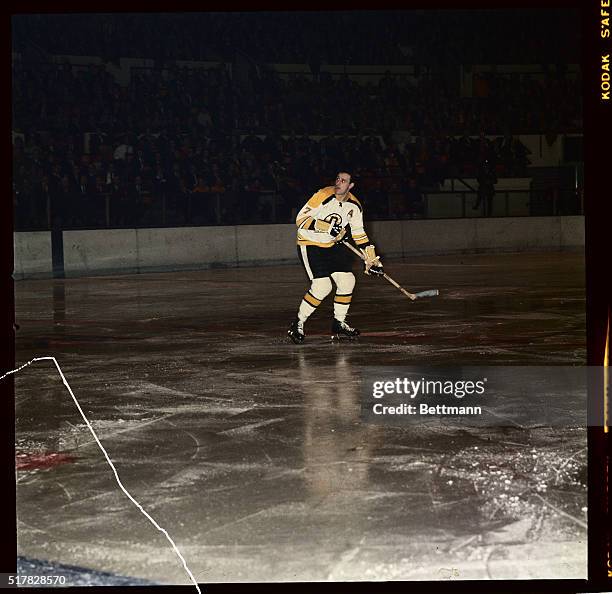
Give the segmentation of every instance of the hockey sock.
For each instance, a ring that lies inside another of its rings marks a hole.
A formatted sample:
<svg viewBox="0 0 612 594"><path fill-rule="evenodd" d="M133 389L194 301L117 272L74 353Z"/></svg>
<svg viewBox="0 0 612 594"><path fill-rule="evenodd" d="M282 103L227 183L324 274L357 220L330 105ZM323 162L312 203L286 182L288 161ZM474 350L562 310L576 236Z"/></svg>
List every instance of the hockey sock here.
<svg viewBox="0 0 612 594"><path fill-rule="evenodd" d="M334 318L340 321L344 321L349 310L352 297L352 293L356 282L353 273L347 272L336 272L331 275L337 286L334 302Z"/></svg>
<svg viewBox="0 0 612 594"><path fill-rule="evenodd" d="M327 277L323 278L317 278L313 279L310 289L304 296L298 311L298 319L304 323L332 290L332 285L331 280Z"/></svg>

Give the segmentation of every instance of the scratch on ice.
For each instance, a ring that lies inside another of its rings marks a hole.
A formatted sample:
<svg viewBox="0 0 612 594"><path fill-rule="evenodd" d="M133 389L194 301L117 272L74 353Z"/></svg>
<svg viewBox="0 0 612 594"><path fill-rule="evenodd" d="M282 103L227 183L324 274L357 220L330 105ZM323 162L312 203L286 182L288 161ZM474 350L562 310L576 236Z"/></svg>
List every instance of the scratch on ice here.
<svg viewBox="0 0 612 594"><path fill-rule="evenodd" d="M63 373L55 357L49 356L44 357L37 357L33 359L21 366L0 376L1 380L12 374L17 373L34 362L38 361L49 360L53 361L62 380L73 400L78 410L111 468L118 486L128 498L154 526L158 530L163 534L170 543L174 551L181 561L184 568L198 593L202 594L197 582L187 565L185 560L175 543L165 529L161 527L151 515L147 513L138 501L129 493L120 480L116 469L108 454L102 445L89 421L85 415L81 407Z"/></svg>

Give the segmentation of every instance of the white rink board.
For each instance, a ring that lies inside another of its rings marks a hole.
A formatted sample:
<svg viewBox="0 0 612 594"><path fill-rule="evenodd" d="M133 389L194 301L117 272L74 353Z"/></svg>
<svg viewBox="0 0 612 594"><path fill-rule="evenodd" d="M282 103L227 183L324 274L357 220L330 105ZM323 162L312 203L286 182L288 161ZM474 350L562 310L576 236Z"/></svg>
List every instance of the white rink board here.
<svg viewBox="0 0 612 594"><path fill-rule="evenodd" d="M297 263L294 224L258 225L135 229L69 231L63 233L65 276L111 273L190 269ZM412 255L480 252L484 253L559 250L585 248L584 217L579 216L561 217L513 217L388 221L377 221L366 224L367 231L383 257L408 257ZM14 236L15 254L15 279L52 276L51 236L49 232L16 232Z"/></svg>

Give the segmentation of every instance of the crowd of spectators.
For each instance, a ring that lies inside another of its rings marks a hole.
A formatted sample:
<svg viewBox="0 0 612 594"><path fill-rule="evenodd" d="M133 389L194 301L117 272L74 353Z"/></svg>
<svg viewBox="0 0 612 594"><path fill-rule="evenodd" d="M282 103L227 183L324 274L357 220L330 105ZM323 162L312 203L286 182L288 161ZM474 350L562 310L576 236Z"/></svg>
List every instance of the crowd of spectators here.
<svg viewBox="0 0 612 594"><path fill-rule="evenodd" d="M294 128L306 132L324 134L332 130L345 130L355 133L375 127L377 132L388 133L394 130L407 130L418 136L477 134L484 129L491 134L578 131L581 127L581 81L579 76L572 78L562 71L553 70L538 76L527 74L502 75L488 72L474 76L473 97L460 97L456 84L450 84L444 77L432 75L408 78L387 73L376 83L361 84L347 76L336 78L322 74L316 78L303 75L287 80L270 70L260 70L247 90L236 89L237 127L287 130Z"/></svg>
<svg viewBox="0 0 612 594"><path fill-rule="evenodd" d="M24 59L13 63L14 196L17 222L20 227L43 228L58 221L65 226L166 224L288 221L307 196L319 186L327 185L341 163L360 175L360 196L371 203L374 217L418 215L422 191L437 187L447 178L474 177L482 160L489 159L499 176L524 176L529 161L528 152L513 134L580 131L580 78L570 77L562 66L550 67L544 76L485 74L474 77L473 96L462 98L444 63L455 64L466 55L478 63L478 52L501 26L518 26L517 15L509 14L504 21L496 11L445 11L439 14L430 11L362 13L220 13L113 15L31 15L13 18L13 42L17 51L31 42L52 53L93 54L112 61L121 56L144 56L158 59L157 67L133 69L128 86L121 86L103 64L78 67L65 63L34 63ZM333 78L321 65L327 63L408 63L429 65L410 78L388 72L374 83L363 84L346 76ZM549 49L536 34L530 21L517 34L521 43L494 42L488 49L506 59L533 62L532 49L544 64ZM285 78L265 65L265 61L308 62L312 73ZM216 68L161 66L170 58L220 59ZM445 27L463 31L469 25L482 28L478 42L466 38L441 41ZM236 76L233 48L248 53L248 76ZM555 57L573 59L572 36ZM391 210L390 195L404 195L403 205ZM563 31L567 12L551 16Z"/></svg>
<svg viewBox="0 0 612 594"><path fill-rule="evenodd" d="M98 130L111 133L157 131L167 126L186 132L206 124L224 131L254 129L264 133L275 131L286 134L292 131L313 134L339 132L388 134L395 130L404 130L419 136L478 134L482 129L491 134L578 131L581 127L581 106L580 79L555 70L541 76L485 74L475 77L473 97L460 97L457 89L440 77L429 75L410 80L386 73L377 83L361 84L348 77L334 78L330 76L283 78L275 71L263 67L242 83L232 80L228 66L222 63L216 69L176 68L165 71L154 69L134 69L129 86L121 87L101 64L75 70L70 64L28 65L15 63L13 79L13 126L24 132L45 129L56 129L78 134Z"/></svg>
<svg viewBox="0 0 612 594"><path fill-rule="evenodd" d="M25 133L41 130L60 130L70 134L100 131L107 133L133 132L142 133L149 129L158 131L165 127L176 127L181 130L193 130L199 122L211 119L213 113L215 126L228 130L234 126L231 119L232 93L227 72L223 66L213 69L185 69L166 77L153 70L134 70L129 87L123 87L108 73L103 65L91 65L84 69L75 69L69 64L40 64L26 65L16 62L13 68L13 128Z"/></svg>
<svg viewBox="0 0 612 594"><path fill-rule="evenodd" d="M17 135L14 146L13 173L17 223L19 227L46 228L57 218L64 227L148 225L163 222L167 224L217 224L289 222L311 191L329 184L338 164L347 164L359 178L359 195L368 203L371 216L380 218L419 214L422 189L438 187L445 179L476 176L478 164L487 158L503 175L525 175L529 152L520 141L509 136L494 139L461 137L415 138L408 142L394 142L392 137L335 135L316 137L304 135L226 135L202 128L187 135L164 129L161 133L125 134L91 134L37 133L28 137ZM394 214L388 211L390 193L411 196ZM274 204L260 200L262 196L276 197Z"/></svg>
<svg viewBox="0 0 612 594"><path fill-rule="evenodd" d="M45 14L17 16L13 18L13 42L16 50L21 51L31 42L48 53L103 56L110 61L125 57L151 57L158 59L232 60L237 50L247 53L258 62L270 62L326 64L445 64L578 62L580 41L579 11L558 8L553 11L540 9L442 10L319 11L147 13L89 14Z"/></svg>

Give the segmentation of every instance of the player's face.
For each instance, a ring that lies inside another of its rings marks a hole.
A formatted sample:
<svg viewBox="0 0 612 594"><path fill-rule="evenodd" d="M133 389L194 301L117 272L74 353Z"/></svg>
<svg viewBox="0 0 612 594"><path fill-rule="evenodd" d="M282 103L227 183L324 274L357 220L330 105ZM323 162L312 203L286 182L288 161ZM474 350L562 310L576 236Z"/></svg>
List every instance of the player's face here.
<svg viewBox="0 0 612 594"><path fill-rule="evenodd" d="M335 194L341 196L346 195L353 186L350 180L350 174L341 172L337 176L335 183Z"/></svg>

